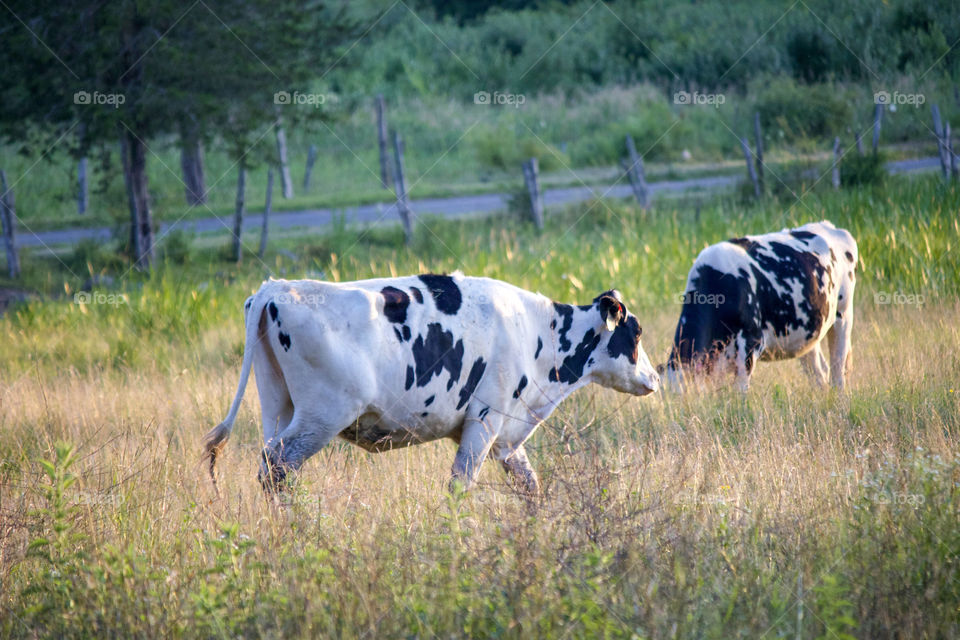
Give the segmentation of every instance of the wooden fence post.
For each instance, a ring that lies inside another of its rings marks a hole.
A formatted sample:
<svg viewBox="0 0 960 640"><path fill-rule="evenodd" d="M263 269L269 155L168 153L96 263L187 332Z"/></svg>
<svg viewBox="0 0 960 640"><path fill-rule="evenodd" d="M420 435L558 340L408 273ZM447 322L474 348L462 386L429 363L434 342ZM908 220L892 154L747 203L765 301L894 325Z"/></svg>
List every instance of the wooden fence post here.
<svg viewBox="0 0 960 640"><path fill-rule="evenodd" d="M278 118L276 136L278 154L280 169L282 194L285 199L290 199L294 197L293 185L288 161L287 142L284 129Z"/></svg>
<svg viewBox="0 0 960 640"><path fill-rule="evenodd" d="M238 176L233 229L233 258L239 264L242 260L242 243L241 239L245 204L245 187L246 169L241 160L238 170Z"/></svg>
<svg viewBox="0 0 960 640"><path fill-rule="evenodd" d="M946 140L948 147L948 153L950 161L951 173L954 179L960 178L960 158L954 149L952 133L949 122L946 125Z"/></svg>
<svg viewBox="0 0 960 640"><path fill-rule="evenodd" d="M385 111L385 103L383 94L378 94L376 98L376 106L377 128L378 142L380 161L380 175L383 188L390 189L390 177L388 153L388 142L387 127Z"/></svg>
<svg viewBox="0 0 960 640"><path fill-rule="evenodd" d="M20 278L20 264L16 242L16 227L15 198L12 188L8 188L7 178L4 170L0 170L0 208L0 222L2 222L2 229L8 267L8 272L11 279Z"/></svg>
<svg viewBox="0 0 960 640"><path fill-rule="evenodd" d="M758 200L761 196L760 187L753 160L751 156L751 152L747 138L744 137L740 139L741 146L744 154L748 175L753 185L755 196Z"/></svg>
<svg viewBox="0 0 960 640"><path fill-rule="evenodd" d="M544 221L543 214L543 201L538 182L539 167L537 158L534 157L523 163L522 167L526 186L530 197L532 219L538 230L542 230Z"/></svg>
<svg viewBox="0 0 960 640"><path fill-rule="evenodd" d="M840 189L840 138L835 136L833 148L833 156L834 160L831 172L831 181L834 189Z"/></svg>
<svg viewBox="0 0 960 640"><path fill-rule="evenodd" d="M274 184L274 171L273 166L268 166L266 194L264 211L261 230L261 235L258 256L262 259L266 252L268 241L268 221L272 206L272 195Z"/></svg>
<svg viewBox="0 0 960 640"><path fill-rule="evenodd" d="M937 143L938 156L940 160L942 174L945 180L949 180L950 176L950 161L948 147L945 139L944 130L938 105L932 102L931 109L935 135Z"/></svg>
<svg viewBox="0 0 960 640"><path fill-rule="evenodd" d="M87 176L88 158L85 156L79 159L77 171L77 212L81 215L87 211L88 207L88 183Z"/></svg>
<svg viewBox="0 0 960 640"><path fill-rule="evenodd" d="M755 110L754 119L754 124L755 146L756 150L755 161L759 190L761 194L765 192L764 177L763 154L763 143L759 113Z"/></svg>
<svg viewBox="0 0 960 640"><path fill-rule="evenodd" d="M308 192L311 178L311 174L317 157L317 145L311 144L308 150L308 154L306 164L303 183L304 194ZM268 171L268 179L272 179L272 166Z"/></svg>
<svg viewBox="0 0 960 640"><path fill-rule="evenodd" d="M631 135L626 134L626 144L628 152L627 171L627 175L636 198L641 207L646 210L649 206L649 190L645 178L645 173L642 158L637 152Z"/></svg>
<svg viewBox="0 0 960 640"><path fill-rule="evenodd" d="M408 195L406 189L404 174L404 145L401 137L398 132L394 132L393 139L395 168L394 166L395 185L394 183L397 200L397 208L403 225L405 238L405 244L408 246L412 244L413 236L413 226L412 213L409 207Z"/></svg>
<svg viewBox="0 0 960 640"><path fill-rule="evenodd" d="M872 149L874 154L878 153L879 149L879 142L883 112L883 104L876 104L875 106L873 130Z"/></svg>

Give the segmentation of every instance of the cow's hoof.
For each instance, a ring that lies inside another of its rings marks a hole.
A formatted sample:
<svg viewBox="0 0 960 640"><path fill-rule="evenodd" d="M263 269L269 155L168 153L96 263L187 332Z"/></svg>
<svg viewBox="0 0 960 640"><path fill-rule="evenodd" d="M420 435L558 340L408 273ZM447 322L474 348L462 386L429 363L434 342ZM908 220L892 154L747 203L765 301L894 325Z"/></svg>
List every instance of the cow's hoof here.
<svg viewBox="0 0 960 640"><path fill-rule="evenodd" d="M283 463L274 459L272 455L265 449L262 455L262 461L261 468L258 474L258 479L264 491L270 494L277 494L283 491L287 478L287 468Z"/></svg>

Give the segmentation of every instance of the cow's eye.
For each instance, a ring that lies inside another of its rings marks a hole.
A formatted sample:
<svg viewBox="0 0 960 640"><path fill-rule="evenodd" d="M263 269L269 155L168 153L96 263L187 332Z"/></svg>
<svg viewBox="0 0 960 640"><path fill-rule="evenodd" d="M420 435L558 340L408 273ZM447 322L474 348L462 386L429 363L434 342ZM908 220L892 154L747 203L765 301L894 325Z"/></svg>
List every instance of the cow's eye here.
<svg viewBox="0 0 960 640"><path fill-rule="evenodd" d="M641 336L642 336L643 331L642 327L641 327L638 325L636 336L637 341L639 341Z"/></svg>

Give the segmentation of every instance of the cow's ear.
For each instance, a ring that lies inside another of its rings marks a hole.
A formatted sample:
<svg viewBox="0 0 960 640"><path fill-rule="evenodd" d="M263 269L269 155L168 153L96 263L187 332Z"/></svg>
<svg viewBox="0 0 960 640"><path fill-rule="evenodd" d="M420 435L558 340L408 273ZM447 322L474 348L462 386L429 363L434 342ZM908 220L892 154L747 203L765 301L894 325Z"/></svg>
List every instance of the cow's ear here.
<svg viewBox="0 0 960 640"><path fill-rule="evenodd" d="M603 295L600 299L598 304L601 317L607 330L612 331L626 318L626 310L623 304L611 295Z"/></svg>

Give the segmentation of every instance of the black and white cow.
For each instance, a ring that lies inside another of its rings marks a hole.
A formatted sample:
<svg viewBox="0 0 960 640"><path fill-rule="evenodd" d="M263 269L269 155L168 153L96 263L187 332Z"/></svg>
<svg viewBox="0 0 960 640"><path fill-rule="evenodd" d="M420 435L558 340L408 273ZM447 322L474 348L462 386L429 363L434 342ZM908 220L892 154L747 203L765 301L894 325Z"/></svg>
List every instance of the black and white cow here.
<svg viewBox="0 0 960 640"><path fill-rule="evenodd" d="M494 279L466 277L458 271L452 275L429 275L341 283L269 280L246 303L246 342L238 390L226 419L206 436L204 448L213 476L215 460L229 436L241 402L251 367L255 368L262 413L265 446L259 478L266 488L277 488L286 475L338 435L374 453L448 437L460 443L453 466L453 479L469 487L489 451L528 491L536 491L539 483L522 446L537 426L573 391L591 382L641 396L659 389L659 378L640 345L641 327L614 289L597 296L590 305L562 304Z"/></svg>
<svg viewBox="0 0 960 640"><path fill-rule="evenodd" d="M736 238L707 247L699 254L689 274L680 317L666 369L668 388L682 390L685 376L733 369L741 388L746 391L756 360L779 360L801 357L805 368L819 385L826 385L832 372L833 384L842 389L851 363L851 339L856 266L859 260L857 245L851 234L825 221L763 235ZM829 364L820 345L824 337L829 337L830 357Z"/></svg>

